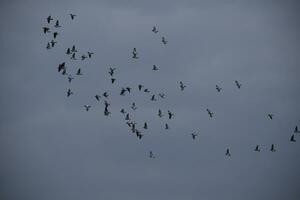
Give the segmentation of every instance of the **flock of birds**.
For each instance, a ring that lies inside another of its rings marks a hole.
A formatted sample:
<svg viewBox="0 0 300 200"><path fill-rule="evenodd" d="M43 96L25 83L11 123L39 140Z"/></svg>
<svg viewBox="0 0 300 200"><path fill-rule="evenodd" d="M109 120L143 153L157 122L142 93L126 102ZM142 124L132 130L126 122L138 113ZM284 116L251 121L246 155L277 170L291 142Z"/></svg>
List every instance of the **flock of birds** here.
<svg viewBox="0 0 300 200"><path fill-rule="evenodd" d="M47 43L46 48L47 50L54 48L57 42L56 40L60 33L58 31L61 26L58 19L56 19L54 25L52 23L54 20L51 15L46 18L47 25L42 28L45 35L48 35L52 33L52 39ZM135 134L138 139L142 139L144 135L140 129L147 130L148 128L148 124L146 121L139 129L136 122L131 119L131 114L123 108L119 111L124 117L127 124L131 132ZM82 54L78 58L78 50L74 44L73 46L66 49L66 55L70 56L70 60L79 60L91 59L95 52L87 51L86 54ZM83 74L81 68L78 68L74 77L68 70L67 72L66 62L58 64L58 72L67 77L68 82L70 83L74 80L76 76L82 76ZM105 92L101 95L99 94L95 94L95 100L100 102L103 98L104 108L104 115L108 117L111 113L109 109L111 104L108 101L109 92ZM158 98L165 99L165 93L152 94L148 88L141 84L137 84L137 90L144 93L151 95L150 101L157 101ZM115 84L116 80L115 75L116 68L109 67L108 72L110 79L111 84ZM123 96L127 95L131 93L132 89L131 87L122 87L119 95ZM300 132L297 125L290 138L290 142L296 142L295 135ZM133 48L132 53L132 59L139 59L137 48ZM179 90L183 92L187 86L181 81L179 81ZM167 117L170 121L174 117L174 113L167 109ZM214 118L214 113L208 108L206 110L210 118ZM157 114L159 118L163 118L164 114L162 110L159 108ZM238 89L241 89L242 85L239 81L235 80L234 83ZM192 140L196 140L198 133L194 132L190 134ZM66 93L67 97L73 96L73 91L69 88ZM270 113L266 113L266 117L273 121L274 114ZM163 45L167 45L168 42L165 37L161 37L161 41ZM85 104L87 105L83 105L84 109L88 112L93 106ZM159 32L157 27L154 25L151 31L155 34ZM276 149L275 144L271 144L270 151L275 153ZM129 108L135 111L137 107L134 101ZM225 156L231 156L231 152L228 147L225 151ZM255 152L260 152L261 150L260 145L256 145L254 149ZM156 157L153 151L149 151L149 158L154 158ZM216 85L215 88L217 92L221 92L222 88L218 85ZM170 129L169 124L165 122L164 127L165 131L166 130ZM73 20L78 16L74 14L69 14L71 20ZM153 65L152 70L157 71L160 69L155 65ZM53 25L53 30L48 26Z"/></svg>

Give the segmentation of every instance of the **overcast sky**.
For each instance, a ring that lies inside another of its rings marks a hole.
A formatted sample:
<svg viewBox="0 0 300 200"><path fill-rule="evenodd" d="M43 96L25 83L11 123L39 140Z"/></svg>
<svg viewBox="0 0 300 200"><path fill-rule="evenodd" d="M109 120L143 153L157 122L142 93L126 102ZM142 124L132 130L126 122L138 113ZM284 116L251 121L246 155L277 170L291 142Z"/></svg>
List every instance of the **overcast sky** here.
<svg viewBox="0 0 300 200"><path fill-rule="evenodd" d="M154 199L175 200L214 199L231 200L268 200L300 200L300 133L296 134L296 144L289 141L296 125L300 126L299 104L300 100L300 39L299 2L282 0L205 0L183 1L176 0L156 1L137 0L117 1L91 0L81 1L11 0L2 0L0 4L0 53L1 57L0 74L0 185L0 200L63 200L102 199L147 200ZM49 26L54 32L53 21L48 26L46 19L50 15L59 20L62 27L57 29L59 33L55 47L47 51L46 45L52 38L51 34L43 34L42 27ZM121 107L129 112L145 136L139 141L125 123L124 117L120 112ZM89 51L96 52L91 59L72 61L64 52L73 45L77 46L79 56ZM110 116L104 116L104 102L97 102L93 95L109 92ZM165 93L166 97L155 102L150 101L151 95L137 91L137 84L142 84L154 94ZM69 84L66 77L57 72L58 63L66 62L67 71L76 78ZM116 83L111 85L108 71L109 66L116 67ZM132 87L132 93L123 97L119 95L121 87ZM131 59L132 48L137 48L139 59ZM167 119L167 109L175 113L174 119ZM182 93L179 87L179 81L183 81L187 87ZM276 145L277 152L269 152L272 142ZM69 87L75 93L70 97L65 96ZM234 80L238 80L243 85L239 90L235 85ZM139 108L135 112L129 108L132 102ZM230 147L231 157L225 157L225 149ZM83 76L73 75L80 66ZM92 106L89 112L84 111L84 103ZM161 120L157 115L159 108L165 115ZM148 122L149 130L142 130L143 122ZM192 140L191 132L198 132L197 140ZM156 159L149 159L149 151L154 151ZM211 119L206 112L207 108L215 113ZM219 94L215 89L216 83L223 89ZM159 31L156 35L151 30L155 24ZM169 42L164 46L161 41L163 35ZM253 151L256 145L260 145L261 153ZM152 64L158 65L159 71L152 71ZM77 15L74 21L70 19L69 12ZM268 119L267 113L275 114L273 120ZM170 125L170 130L163 130L166 122Z"/></svg>

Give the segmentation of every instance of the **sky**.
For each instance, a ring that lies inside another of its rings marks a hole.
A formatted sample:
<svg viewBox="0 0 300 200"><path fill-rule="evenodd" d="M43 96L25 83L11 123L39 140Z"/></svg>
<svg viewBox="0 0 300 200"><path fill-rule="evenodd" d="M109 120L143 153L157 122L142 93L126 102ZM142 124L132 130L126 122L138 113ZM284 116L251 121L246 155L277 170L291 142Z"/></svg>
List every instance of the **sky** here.
<svg viewBox="0 0 300 200"><path fill-rule="evenodd" d="M299 64L300 40L299 1L281 0L241 0L147 1L143 0L121 1L88 0L84 1L2 0L0 4L0 53L1 57L0 76L0 186L0 199L9 200L122 199L126 200L149 199L181 200L208 199L279 200L283 199L300 200L300 133L295 133L295 143L289 141L296 125L300 126L299 104L300 100ZM128 112L144 135L141 140L132 134L120 112L122 107ZM95 53L91 59L72 61L64 52L73 45L77 46L79 56L90 51ZM46 50L46 44L52 39L52 35L42 33L43 25L59 32L54 49ZM94 95L109 92L110 115L105 117L103 100L97 102ZM154 102L150 100L152 95L137 91L138 84L142 84L154 94L165 93L166 98ZM57 66L66 61L67 72L76 78L69 84L66 77L57 72ZM116 84L111 85L108 67L115 67ZM50 15L63 26L55 30L53 22L47 24L46 19ZM119 95L122 87L132 87L132 92L124 96ZM132 59L132 49L137 48L139 59ZM167 118L167 109L176 114L172 120ZM74 75L78 67L82 69L82 77ZM187 86L184 91L180 91L179 80ZM164 112L164 118L157 117L158 108ZM137 111L129 109L132 102L136 103ZM211 119L205 110L209 109L215 114ZM66 93L69 88L75 93L67 98ZM239 90L235 85L235 79L243 85ZM142 130L143 122L148 122L148 130ZM153 26L157 26L159 32L155 34L151 31ZM84 104L92 105L90 111L85 111ZM165 37L169 43L163 45L160 37ZM260 145L261 152L254 152L255 145ZM155 159L149 158L149 151L154 151ZM228 147L231 153L230 158L224 155ZM271 144L275 144L276 152L270 152ZM164 123L169 123L170 130L164 130ZM275 115L272 121L267 116L268 112ZM195 140L190 136L194 132L199 133ZM69 13L77 14L74 20L70 19ZM215 91L216 84L222 88L221 92ZM158 71L151 70L154 64L158 66Z"/></svg>

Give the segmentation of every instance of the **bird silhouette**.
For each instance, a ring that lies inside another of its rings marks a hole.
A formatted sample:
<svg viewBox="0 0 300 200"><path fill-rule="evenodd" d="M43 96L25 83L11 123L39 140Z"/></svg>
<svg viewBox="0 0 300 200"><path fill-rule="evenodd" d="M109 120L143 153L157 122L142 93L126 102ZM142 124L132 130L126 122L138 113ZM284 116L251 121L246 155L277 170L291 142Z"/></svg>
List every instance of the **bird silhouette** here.
<svg viewBox="0 0 300 200"><path fill-rule="evenodd" d="M46 48L47 49L51 49L51 46L49 42L48 41Z"/></svg>
<svg viewBox="0 0 300 200"><path fill-rule="evenodd" d="M129 113L127 113L125 119L126 120L130 120Z"/></svg>
<svg viewBox="0 0 300 200"><path fill-rule="evenodd" d="M71 83L74 78L72 76L68 76L68 82Z"/></svg>
<svg viewBox="0 0 300 200"><path fill-rule="evenodd" d="M94 53L95 52L86 52L88 53L88 57L91 58Z"/></svg>
<svg viewBox="0 0 300 200"><path fill-rule="evenodd" d="M144 86L140 84L138 86L139 91L141 91L141 90Z"/></svg>
<svg viewBox="0 0 300 200"><path fill-rule="evenodd" d="M104 96L106 98L108 98L109 95L108 92L105 92L101 95Z"/></svg>
<svg viewBox="0 0 300 200"><path fill-rule="evenodd" d="M46 18L47 20L48 25L53 19L51 15L50 15Z"/></svg>
<svg viewBox="0 0 300 200"><path fill-rule="evenodd" d="M126 91L128 91L124 88L122 88L120 94L120 95L124 96Z"/></svg>
<svg viewBox="0 0 300 200"><path fill-rule="evenodd" d="M292 135L290 139L291 142L296 142L295 137L294 139L294 135Z"/></svg>
<svg viewBox="0 0 300 200"><path fill-rule="evenodd" d="M152 70L155 71L159 70L157 69L159 68L155 65L154 64Z"/></svg>
<svg viewBox="0 0 300 200"><path fill-rule="evenodd" d="M173 114L172 112L168 110L168 118L170 119L174 116L174 112Z"/></svg>
<svg viewBox="0 0 300 200"><path fill-rule="evenodd" d="M300 133L299 129L298 131L298 126L296 126L294 130L294 133Z"/></svg>
<svg viewBox="0 0 300 200"><path fill-rule="evenodd" d="M184 85L182 81L179 82L181 91L183 91L184 90L186 86Z"/></svg>
<svg viewBox="0 0 300 200"><path fill-rule="evenodd" d="M132 109L135 110L137 109L136 104L133 102L131 106Z"/></svg>
<svg viewBox="0 0 300 200"><path fill-rule="evenodd" d="M235 79L235 83L239 90L241 88L242 84L241 84L236 80Z"/></svg>
<svg viewBox="0 0 300 200"><path fill-rule="evenodd" d="M84 105L84 106L87 112L88 111L90 111L88 110L92 107L89 105Z"/></svg>
<svg viewBox="0 0 300 200"><path fill-rule="evenodd" d="M43 34L50 33L50 28L46 27L43 27L43 31L45 33Z"/></svg>
<svg viewBox="0 0 300 200"><path fill-rule="evenodd" d="M160 118L163 117L162 111L159 109L158 111L158 115Z"/></svg>
<svg viewBox="0 0 300 200"><path fill-rule="evenodd" d="M75 45L73 45L71 51L72 52L77 52Z"/></svg>
<svg viewBox="0 0 300 200"><path fill-rule="evenodd" d="M227 148L225 154L227 156L231 156L230 150Z"/></svg>
<svg viewBox="0 0 300 200"><path fill-rule="evenodd" d="M146 93L150 93L149 89L144 89L145 94Z"/></svg>
<svg viewBox="0 0 300 200"><path fill-rule="evenodd" d="M145 129L148 129L148 125L145 121L144 126L143 128Z"/></svg>
<svg viewBox="0 0 300 200"><path fill-rule="evenodd" d="M124 108L122 108L120 112L123 114L125 114L126 113Z"/></svg>
<svg viewBox="0 0 300 200"><path fill-rule="evenodd" d="M152 95L151 100L152 101L156 101L157 99L156 100L155 95Z"/></svg>
<svg viewBox="0 0 300 200"><path fill-rule="evenodd" d="M270 151L273 152L275 152L276 151L274 143L273 145L272 143Z"/></svg>
<svg viewBox="0 0 300 200"><path fill-rule="evenodd" d="M138 59L138 55L137 57L138 54L136 48L134 48L132 54L132 58L137 59Z"/></svg>
<svg viewBox="0 0 300 200"><path fill-rule="evenodd" d="M67 48L66 54L69 55L71 54L71 52L70 48Z"/></svg>
<svg viewBox="0 0 300 200"><path fill-rule="evenodd" d="M195 140L198 135L199 134L193 133L191 133L192 139Z"/></svg>
<svg viewBox="0 0 300 200"><path fill-rule="evenodd" d="M56 22L54 26L56 28L60 28L61 27L59 23L59 20L56 20Z"/></svg>
<svg viewBox="0 0 300 200"><path fill-rule="evenodd" d="M76 75L83 75L81 72L81 71L80 67L77 71Z"/></svg>
<svg viewBox="0 0 300 200"><path fill-rule="evenodd" d="M267 114L268 117L272 120L274 116L274 114Z"/></svg>
<svg viewBox="0 0 300 200"><path fill-rule="evenodd" d="M71 19L74 20L74 18L78 15L72 14L70 14Z"/></svg>
<svg viewBox="0 0 300 200"><path fill-rule="evenodd" d="M162 99L166 96L165 95L164 93L159 93L159 95Z"/></svg>
<svg viewBox="0 0 300 200"><path fill-rule="evenodd" d="M126 90L130 93L131 92L131 88L130 87L126 87Z"/></svg>
<svg viewBox="0 0 300 200"><path fill-rule="evenodd" d="M51 42L51 44L52 49L57 42L53 40L51 40L50 44Z"/></svg>
<svg viewBox="0 0 300 200"><path fill-rule="evenodd" d="M169 126L166 122L165 124L165 129L168 130L169 128Z"/></svg>
<svg viewBox="0 0 300 200"><path fill-rule="evenodd" d="M73 95L73 91L72 93L71 89L68 89L67 93L67 97L70 97L68 96Z"/></svg>
<svg viewBox="0 0 300 200"><path fill-rule="evenodd" d="M158 33L158 30L156 26L153 26L152 30L153 31L151 32Z"/></svg>
<svg viewBox="0 0 300 200"><path fill-rule="evenodd" d="M210 109L206 109L206 110L208 113L210 117L211 118L212 118L214 113L209 110Z"/></svg>
<svg viewBox="0 0 300 200"><path fill-rule="evenodd" d="M111 78L111 82L113 85L116 80L115 78Z"/></svg>
<svg viewBox="0 0 300 200"><path fill-rule="evenodd" d="M111 115L110 114L110 113L107 107L105 107L104 111L104 115L107 116Z"/></svg>
<svg viewBox="0 0 300 200"><path fill-rule="evenodd" d="M53 36L55 40L56 38L59 34L58 32L57 32L53 32Z"/></svg>
<svg viewBox="0 0 300 200"><path fill-rule="evenodd" d="M58 72L63 71L61 70L65 69L65 62L64 62L60 64L59 64L58 68Z"/></svg>
<svg viewBox="0 0 300 200"><path fill-rule="evenodd" d="M254 151L259 152L260 152L259 144L258 146L257 144Z"/></svg>
<svg viewBox="0 0 300 200"><path fill-rule="evenodd" d="M168 42L165 38L166 37L162 37L162 42L165 46Z"/></svg>
<svg viewBox="0 0 300 200"><path fill-rule="evenodd" d="M111 75L109 76L113 76L114 75L114 71L117 69L115 68L110 67L109 70L109 72L107 72Z"/></svg>
<svg viewBox="0 0 300 200"><path fill-rule="evenodd" d="M84 60L88 57L87 56L83 54L81 57L81 60Z"/></svg>
<svg viewBox="0 0 300 200"><path fill-rule="evenodd" d="M75 53L72 53L71 59L73 60L77 60L76 55Z"/></svg>
<svg viewBox="0 0 300 200"><path fill-rule="evenodd" d="M223 89L217 85L216 86L216 90L219 92Z"/></svg>

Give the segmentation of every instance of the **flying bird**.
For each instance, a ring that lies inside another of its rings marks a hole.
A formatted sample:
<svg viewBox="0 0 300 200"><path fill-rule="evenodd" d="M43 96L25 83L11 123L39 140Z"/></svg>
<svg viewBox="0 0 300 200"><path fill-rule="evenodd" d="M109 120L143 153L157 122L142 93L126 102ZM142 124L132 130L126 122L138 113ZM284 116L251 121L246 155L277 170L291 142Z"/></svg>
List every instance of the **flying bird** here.
<svg viewBox="0 0 300 200"><path fill-rule="evenodd" d="M159 70L157 69L159 68L155 65L154 64L152 70L155 71Z"/></svg>
<svg viewBox="0 0 300 200"><path fill-rule="evenodd" d="M149 153L149 158L155 158L155 156L151 150Z"/></svg>
<svg viewBox="0 0 300 200"><path fill-rule="evenodd" d="M90 111L88 110L92 107L89 105L84 105L84 106L87 112L88 111Z"/></svg>
<svg viewBox="0 0 300 200"><path fill-rule="evenodd" d="M71 59L73 60L77 60L75 56L77 55L74 53L72 53Z"/></svg>
<svg viewBox="0 0 300 200"><path fill-rule="evenodd" d="M158 115L160 118L163 117L162 111L159 109L158 111Z"/></svg>
<svg viewBox="0 0 300 200"><path fill-rule="evenodd" d="M76 75L82 75L80 67L77 71Z"/></svg>
<svg viewBox="0 0 300 200"><path fill-rule="evenodd" d="M275 152L276 151L274 143L273 145L272 143L270 151L273 152Z"/></svg>
<svg viewBox="0 0 300 200"><path fill-rule="evenodd" d="M43 27L43 31L45 33L43 34L50 33L50 28L46 27Z"/></svg>
<svg viewBox="0 0 300 200"><path fill-rule="evenodd" d="M106 98L108 98L109 95L108 92L105 92L101 95L104 96Z"/></svg>
<svg viewBox="0 0 300 200"><path fill-rule="evenodd" d="M126 120L130 120L129 113L127 113L125 119Z"/></svg>
<svg viewBox="0 0 300 200"><path fill-rule="evenodd" d="M168 118L170 119L174 116L174 112L173 114L172 112L168 110Z"/></svg>
<svg viewBox="0 0 300 200"><path fill-rule="evenodd" d="M132 109L135 110L137 109L136 104L133 102L131 106Z"/></svg>
<svg viewBox="0 0 300 200"><path fill-rule="evenodd" d="M259 152L260 152L259 144L258 146L257 144L254 151Z"/></svg>
<svg viewBox="0 0 300 200"><path fill-rule="evenodd" d="M140 92L143 87L143 85L139 84L138 87L138 88Z"/></svg>
<svg viewBox="0 0 300 200"><path fill-rule="evenodd" d="M153 26L152 31L152 32L157 33L158 33L157 27L155 26Z"/></svg>
<svg viewBox="0 0 300 200"><path fill-rule="evenodd" d="M94 53L95 52L86 52L88 53L88 57L91 58Z"/></svg>
<svg viewBox="0 0 300 200"><path fill-rule="evenodd" d="M51 49L51 46L49 42L48 41L46 48L47 49Z"/></svg>
<svg viewBox="0 0 300 200"><path fill-rule="evenodd" d="M71 52L70 48L67 48L66 54L69 55L71 54Z"/></svg>
<svg viewBox="0 0 300 200"><path fill-rule="evenodd" d="M138 55L137 57L138 54L136 50L136 48L134 48L132 54L132 58L137 59L138 59Z"/></svg>
<svg viewBox="0 0 300 200"><path fill-rule="evenodd" d="M68 82L71 83L71 82L74 78L70 76L68 76Z"/></svg>
<svg viewBox="0 0 300 200"><path fill-rule="evenodd" d="M192 139L195 140L198 135L199 134L193 133L191 133Z"/></svg>
<svg viewBox="0 0 300 200"><path fill-rule="evenodd" d="M58 21L57 19L54 27L56 28L60 28L61 27L59 23L59 19Z"/></svg>
<svg viewBox="0 0 300 200"><path fill-rule="evenodd" d="M151 100L152 101L156 101L157 99L156 100L155 95L152 95Z"/></svg>
<svg viewBox="0 0 300 200"><path fill-rule="evenodd" d="M216 86L216 90L219 92L223 89L217 85Z"/></svg>
<svg viewBox="0 0 300 200"><path fill-rule="evenodd" d="M73 91L72 93L71 89L68 89L67 93L67 97L70 97L68 96L73 95Z"/></svg>
<svg viewBox="0 0 300 200"><path fill-rule="evenodd" d="M75 45L73 45L71 51L73 52L77 52Z"/></svg>
<svg viewBox="0 0 300 200"><path fill-rule="evenodd" d="M227 147L225 155L227 156L231 156L231 155L230 151Z"/></svg>
<svg viewBox="0 0 300 200"><path fill-rule="evenodd" d="M206 109L206 110L208 113L210 117L211 118L212 118L214 113L209 110L210 109Z"/></svg>
<svg viewBox="0 0 300 200"><path fill-rule="evenodd" d="M109 70L109 72L107 72L111 75L109 76L113 76L114 75L114 71L117 69L115 68L110 67Z"/></svg>
<svg viewBox="0 0 300 200"><path fill-rule="evenodd" d="M294 130L294 133L300 133L299 129L298 131L298 126L296 126Z"/></svg>
<svg viewBox="0 0 300 200"><path fill-rule="evenodd" d="M111 78L111 82L113 85L116 80L115 78Z"/></svg>
<svg viewBox="0 0 300 200"><path fill-rule="evenodd" d="M163 93L159 93L159 96L162 98L166 97L165 96L165 94Z"/></svg>
<svg viewBox="0 0 300 200"><path fill-rule="evenodd" d="M107 107L105 107L104 111L104 115L107 116L111 113L109 112Z"/></svg>
<svg viewBox="0 0 300 200"><path fill-rule="evenodd" d="M53 32L53 36L55 40L56 38L57 37L59 33L57 32Z"/></svg>
<svg viewBox="0 0 300 200"><path fill-rule="evenodd" d="M165 38L166 37L162 37L162 42L165 46L168 42Z"/></svg>
<svg viewBox="0 0 300 200"><path fill-rule="evenodd" d="M125 114L126 113L124 109L122 108L120 112L123 114Z"/></svg>
<svg viewBox="0 0 300 200"><path fill-rule="evenodd" d="M144 126L143 128L145 129L148 129L148 125L145 121Z"/></svg>
<svg viewBox="0 0 300 200"><path fill-rule="evenodd" d="M120 94L120 95L124 96L126 91L128 91L124 88L122 88Z"/></svg>
<svg viewBox="0 0 300 200"><path fill-rule="evenodd" d="M59 64L58 68L58 72L63 71L61 70L65 69L65 62L64 62L60 64Z"/></svg>
<svg viewBox="0 0 300 200"><path fill-rule="evenodd" d="M145 93L149 93L150 92L149 89L144 89L144 90Z"/></svg>
<svg viewBox="0 0 300 200"><path fill-rule="evenodd" d="M242 84L241 84L236 80L235 79L235 83L239 90L241 88Z"/></svg>
<svg viewBox="0 0 300 200"><path fill-rule="evenodd" d="M274 116L274 114L267 114L268 117L272 120Z"/></svg>
<svg viewBox="0 0 300 200"><path fill-rule="evenodd" d="M54 46L57 42L53 40L51 40L50 44L51 42L51 47L55 47Z"/></svg>
<svg viewBox="0 0 300 200"><path fill-rule="evenodd" d="M47 18L47 23L48 23L52 22L50 21L53 20L52 16L50 14Z"/></svg>
<svg viewBox="0 0 300 200"><path fill-rule="evenodd" d="M78 16L74 14L70 14L71 19L74 20L74 17Z"/></svg>
<svg viewBox="0 0 300 200"><path fill-rule="evenodd" d="M126 90L130 93L131 92L131 88L130 87L126 87Z"/></svg>
<svg viewBox="0 0 300 200"><path fill-rule="evenodd" d="M97 94L98 95L93 96L95 97L97 101L100 101L101 96Z"/></svg>
<svg viewBox="0 0 300 200"><path fill-rule="evenodd" d="M87 56L83 54L81 57L81 60L84 60L88 57Z"/></svg>
<svg viewBox="0 0 300 200"><path fill-rule="evenodd" d="M168 130L169 128L169 126L166 122L165 124L165 129Z"/></svg>
<svg viewBox="0 0 300 200"><path fill-rule="evenodd" d="M294 135L292 135L290 139L291 142L296 142L295 137L294 139Z"/></svg>
<svg viewBox="0 0 300 200"><path fill-rule="evenodd" d="M179 82L181 91L183 91L184 90L186 86L184 85L182 81Z"/></svg>

